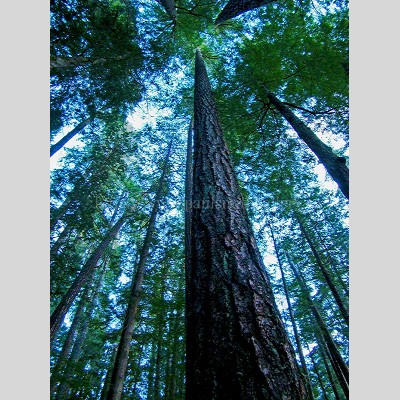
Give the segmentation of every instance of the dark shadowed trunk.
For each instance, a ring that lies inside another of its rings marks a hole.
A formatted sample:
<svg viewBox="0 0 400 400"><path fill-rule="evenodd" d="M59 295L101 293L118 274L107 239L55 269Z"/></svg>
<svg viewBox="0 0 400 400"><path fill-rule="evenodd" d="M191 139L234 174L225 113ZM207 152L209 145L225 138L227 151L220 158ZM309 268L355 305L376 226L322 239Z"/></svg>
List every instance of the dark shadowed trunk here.
<svg viewBox="0 0 400 400"><path fill-rule="evenodd" d="M50 157L51 157L58 151L69 141L76 135L82 131L89 123L93 121L94 117L95 116L91 116L80 123L68 133L64 136L57 142L50 147Z"/></svg>
<svg viewBox="0 0 400 400"><path fill-rule="evenodd" d="M328 362L326 353L323 347L324 346L319 346L319 351L324 364L325 368L327 372L328 378L336 400L343 400L343 396L340 396L330 368Z"/></svg>
<svg viewBox="0 0 400 400"><path fill-rule="evenodd" d="M290 108L281 102L274 93L270 92L268 88L264 85L263 86L268 98L275 107L289 123L297 133L299 137L303 140L324 166L331 177L336 182L346 198L349 199L349 171L344 157L337 156L330 147L323 143L306 124L301 121L290 109Z"/></svg>
<svg viewBox="0 0 400 400"><path fill-rule="evenodd" d="M92 276L98 262L111 242L115 239L120 229L121 229L128 217L128 214L124 214L107 233L102 241L94 251L86 262L82 269L76 277L71 286L65 294L51 316L50 323L50 340L53 341L64 319L66 314L83 286Z"/></svg>
<svg viewBox="0 0 400 400"><path fill-rule="evenodd" d="M142 284L144 276L146 263L148 258L156 220L162 195L166 175L168 167L168 163L172 145L172 140L168 148L157 190L151 214L147 228L146 235L141 249L139 259L134 278L131 287L129 301L124 321L116 359L111 379L109 391L107 396L107 400L118 400L121 398L129 357L130 346L133 334L134 324L136 320L138 311L138 305L142 289Z"/></svg>
<svg viewBox="0 0 400 400"><path fill-rule="evenodd" d="M174 0L157 0L163 7L173 22L176 23L176 19L177 15L176 6Z"/></svg>
<svg viewBox="0 0 400 400"><path fill-rule="evenodd" d="M275 303L272 291L254 236L220 125L205 66L201 53L197 49L195 68L194 148L190 275L186 287L188 293L186 343L186 400L253 399L305 399L307 396L300 369L297 364L293 350Z"/></svg>
<svg viewBox="0 0 400 400"><path fill-rule="evenodd" d="M240 15L245 12L255 9L270 3L275 0L229 0L228 2L217 17L214 24L218 25L230 19Z"/></svg>
<svg viewBox="0 0 400 400"><path fill-rule="evenodd" d="M322 318L320 313L318 309L314 303L310 295L309 290L303 278L297 269L294 265L287 253L285 253L288 262L300 285L301 289L303 293L306 297L310 307L310 309L317 323L317 325L323 337L329 351L335 363L339 369L341 373L345 380L346 385L348 385L349 379L349 372L348 367L342 357L325 323ZM345 390L344 386L343 388L344 392Z"/></svg>
<svg viewBox="0 0 400 400"><path fill-rule="evenodd" d="M100 400L106 400L107 394L109 390L109 386L111 381L111 377L113 369L113 368L116 358L118 346L117 348L117 344L113 349L109 365L107 372L102 389L101 393Z"/></svg>
<svg viewBox="0 0 400 400"><path fill-rule="evenodd" d="M330 274L323 261L319 253L316 248L310 235L302 221L300 217L296 216L297 221L304 236L311 249L315 259L330 289L342 316L347 325L349 325L349 314L337 289L334 282L332 280Z"/></svg>

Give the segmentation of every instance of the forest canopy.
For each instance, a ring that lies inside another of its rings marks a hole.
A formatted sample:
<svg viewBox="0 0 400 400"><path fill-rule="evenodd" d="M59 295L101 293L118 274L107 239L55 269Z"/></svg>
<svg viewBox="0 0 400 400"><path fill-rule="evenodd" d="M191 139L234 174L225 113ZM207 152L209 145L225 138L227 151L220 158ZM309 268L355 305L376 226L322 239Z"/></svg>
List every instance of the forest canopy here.
<svg viewBox="0 0 400 400"><path fill-rule="evenodd" d="M216 0L51 0L50 5L50 341L50 399L234 400L239 399L344 399L349 397L349 256L349 28L348 1L338 0Z"/></svg>

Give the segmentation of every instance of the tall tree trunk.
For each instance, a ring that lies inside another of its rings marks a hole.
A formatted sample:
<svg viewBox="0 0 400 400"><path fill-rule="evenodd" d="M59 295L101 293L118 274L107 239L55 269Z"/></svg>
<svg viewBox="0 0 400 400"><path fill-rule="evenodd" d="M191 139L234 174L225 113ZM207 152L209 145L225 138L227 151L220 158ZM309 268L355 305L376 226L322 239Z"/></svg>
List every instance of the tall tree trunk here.
<svg viewBox="0 0 400 400"><path fill-rule="evenodd" d="M245 12L255 9L270 3L275 0L229 0L228 2L217 17L214 24L218 25L230 19L240 15Z"/></svg>
<svg viewBox="0 0 400 400"><path fill-rule="evenodd" d="M346 398L349 398L349 391L348 378L346 381L346 378L339 364L329 348L328 345L320 333L317 330L316 335L317 339L318 338L319 347L324 350L328 358L338 380L344 394L345 394Z"/></svg>
<svg viewBox="0 0 400 400"><path fill-rule="evenodd" d="M339 393L331 371L328 362L326 353L323 346L320 346L319 348L322 360L323 360L324 365L327 372L328 378L336 400L343 400L343 398Z"/></svg>
<svg viewBox="0 0 400 400"><path fill-rule="evenodd" d="M64 136L57 142L50 147L50 157L51 157L57 152L69 141L76 135L82 131L88 124L93 121L94 117L95 116L91 116L80 123L68 133Z"/></svg>
<svg viewBox="0 0 400 400"><path fill-rule="evenodd" d="M109 385L110 385L113 368L116 358L118 346L116 345L113 349L109 365L107 372L102 389L101 393L100 400L106 400L107 394L109 390Z"/></svg>
<svg viewBox="0 0 400 400"><path fill-rule="evenodd" d="M64 319L66 314L74 301L79 292L85 283L91 278L99 260L103 255L109 245L116 237L118 233L128 218L128 214L123 214L115 224L107 233L101 243L97 247L86 262L79 274L76 277L71 286L65 294L51 316L50 323L50 340L53 341Z"/></svg>
<svg viewBox="0 0 400 400"><path fill-rule="evenodd" d="M59 376L61 371L63 371L66 364L72 348L73 343L76 338L77 334L77 329L82 320L82 316L87 299L90 288L87 284L80 300L75 314L71 325L69 329L60 354L51 374L51 379L50 394L54 394L56 392L57 386L59 382ZM53 343L54 346L54 340Z"/></svg>
<svg viewBox="0 0 400 400"><path fill-rule="evenodd" d="M107 400L119 400L121 397L129 358L130 344L132 339L134 324L136 320L138 309L138 305L142 289L142 283L144 276L146 263L148 258L149 252L154 230L156 219L159 209L165 179L168 167L168 163L172 145L172 140L169 145L158 187L155 198L144 241L140 253L139 259L134 278L132 282L129 301L124 321L115 364L112 375L109 392L108 391Z"/></svg>
<svg viewBox="0 0 400 400"><path fill-rule="evenodd" d="M321 332L329 350L329 351L344 377L347 385L349 381L349 373L348 368L341 355L337 347L330 334L328 329L321 316L319 311L311 298L308 288L303 278L297 269L294 265L286 251L285 254L288 262L300 285L302 291L306 297L308 302L310 306L310 309L314 317Z"/></svg>
<svg viewBox="0 0 400 400"><path fill-rule="evenodd" d="M197 48L195 66L194 121L193 205L191 227L191 258L190 275L186 288L188 292L186 341L186 400L250 399L305 399L307 394L294 353L274 300L273 293L254 236L237 180L231 164L227 147L224 140L204 62Z"/></svg>
<svg viewBox="0 0 400 400"><path fill-rule="evenodd" d="M194 119L192 115L188 131L187 144L186 164L185 179L185 278L188 283L190 277L191 255L190 257L191 239L191 226L192 204L192 193L193 171L193 127ZM186 290L185 295L186 299L185 304L185 309L188 303L188 293ZM187 310L185 313L185 319L187 314Z"/></svg>
<svg viewBox="0 0 400 400"><path fill-rule="evenodd" d="M319 253L316 248L310 235L302 221L300 217L296 215L295 219L296 218L299 224L301 231L306 239L307 243L308 243L316 261L330 289L342 316L345 321L348 326L349 324L349 314L337 289L334 282L332 280L329 272L325 266L323 261Z"/></svg>
<svg viewBox="0 0 400 400"><path fill-rule="evenodd" d="M175 25L177 16L176 6L174 0L157 0L163 7L164 8L166 12L174 23Z"/></svg>
<svg viewBox="0 0 400 400"><path fill-rule="evenodd" d="M330 400L327 395L325 386L322 379L318 366L314 360L312 352L310 352L309 355L311 361L313 366L314 372L317 377L318 382L324 399L326 400Z"/></svg>
<svg viewBox="0 0 400 400"><path fill-rule="evenodd" d="M346 198L349 199L349 171L344 157L337 156L330 147L323 143L304 122L303 122L291 111L289 107L284 104L278 99L274 93L270 92L264 84L263 86L268 98L275 107L289 123L297 133L299 137L303 140L324 166L331 177L336 182Z"/></svg>
<svg viewBox="0 0 400 400"><path fill-rule="evenodd" d="M281 273L283 287L288 307L289 314L294 333L295 340L297 347L301 363L304 376L305 383L308 391L308 395L309 399L313 399L313 393L307 366L301 344L300 337L298 331L291 304L289 293L283 268L278 246L275 237L272 227L270 223L268 223L271 233L279 268Z"/></svg>
<svg viewBox="0 0 400 400"><path fill-rule="evenodd" d="M56 400L62 400L67 399L72 376L73 376L76 364L81 356L81 352L84 341L86 337L89 325L95 306L98 294L102 286L105 273L106 271L107 263L105 260L103 268L92 290L89 303L86 307L84 318L80 318L79 325L77 328L78 333L65 369L63 378L58 388L56 396ZM86 298L82 300L87 300Z"/></svg>

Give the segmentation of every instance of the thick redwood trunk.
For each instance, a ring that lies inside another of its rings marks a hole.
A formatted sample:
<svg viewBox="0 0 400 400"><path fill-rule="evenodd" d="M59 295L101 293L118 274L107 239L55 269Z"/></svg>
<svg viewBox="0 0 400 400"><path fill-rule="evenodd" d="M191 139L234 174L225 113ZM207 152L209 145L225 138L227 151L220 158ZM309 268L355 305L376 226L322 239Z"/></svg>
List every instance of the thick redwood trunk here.
<svg viewBox="0 0 400 400"><path fill-rule="evenodd" d="M315 259L330 289L342 316L345 321L348 326L349 324L349 314L347 309L334 283L331 278L330 274L314 244L312 239L304 224L298 216L295 216L298 222L301 230L305 238L311 249Z"/></svg>
<svg viewBox="0 0 400 400"><path fill-rule="evenodd" d="M91 121L93 121L94 117L89 117L80 123L68 133L64 136L57 142L50 147L50 157L51 157L58 151L69 141L76 135L82 131Z"/></svg>
<svg viewBox="0 0 400 400"><path fill-rule="evenodd" d="M272 291L254 237L220 125L205 66L199 50L197 50L195 69L194 150L190 276L186 288L188 292L186 342L186 400L253 399L306 399L306 391L295 356L275 303Z"/></svg>
<svg viewBox="0 0 400 400"><path fill-rule="evenodd" d="M301 121L290 109L290 108L281 102L274 93L270 92L267 87L263 85L268 98L275 107L289 123L297 133L299 137L303 140L324 166L331 177L336 182L346 198L349 199L349 171L344 157L337 156L330 147L323 143L306 124Z"/></svg>
<svg viewBox="0 0 400 400"><path fill-rule="evenodd" d="M229 0L223 9L217 17L215 21L216 25L220 24L230 19L240 15L245 12L255 9L270 3L275 0Z"/></svg>
<svg viewBox="0 0 400 400"><path fill-rule="evenodd" d="M300 285L302 291L306 297L308 302L310 306L310 309L317 323L319 329L323 337L329 351L332 356L335 363L344 379L346 384L348 385L349 379L349 372L348 367L342 357L325 323L324 322L318 309L314 303L309 293L309 290L303 278L294 265L287 253L286 252L286 257L288 262Z"/></svg>
<svg viewBox="0 0 400 400"><path fill-rule="evenodd" d="M124 214L107 233L102 241L94 251L86 262L79 274L76 277L71 286L65 294L51 316L50 323L50 340L53 341L64 319L66 314L71 306L82 287L91 278L99 260L100 260L111 241L115 239L120 229L121 229L127 218L127 214Z"/></svg>
<svg viewBox="0 0 400 400"><path fill-rule="evenodd" d="M118 400L121 398L129 357L130 345L132 340L134 324L137 318L138 306L141 293L146 264L154 231L156 219L159 209L165 179L168 167L168 162L172 144L171 142L168 149L154 202L145 237L140 253L139 259L134 278L132 282L128 306L126 312L116 358L109 389L107 400Z"/></svg>

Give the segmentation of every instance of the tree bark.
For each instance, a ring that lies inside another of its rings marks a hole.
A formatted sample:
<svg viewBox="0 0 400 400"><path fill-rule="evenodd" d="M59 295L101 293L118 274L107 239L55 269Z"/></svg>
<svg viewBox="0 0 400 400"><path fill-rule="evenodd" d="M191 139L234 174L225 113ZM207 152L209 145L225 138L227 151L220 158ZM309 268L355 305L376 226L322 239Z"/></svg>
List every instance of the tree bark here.
<svg viewBox="0 0 400 400"><path fill-rule="evenodd" d="M176 6L174 0L157 0L163 7L168 15L169 15L171 19L175 24L176 22L177 15Z"/></svg>
<svg viewBox="0 0 400 400"><path fill-rule="evenodd" d="M214 24L218 25L230 19L240 15L245 12L255 9L270 3L275 0L229 0L228 2L217 17Z"/></svg>
<svg viewBox="0 0 400 400"><path fill-rule="evenodd" d="M76 135L82 131L88 124L94 120L94 116L91 116L80 123L68 133L64 136L57 142L50 147L50 157L51 157L57 152L69 141Z"/></svg>
<svg viewBox="0 0 400 400"><path fill-rule="evenodd" d="M196 52L195 74L193 196L191 230L191 258L190 275L186 288L188 292L186 339L186 400L253 399L305 399L307 394L294 353L274 300L273 293L254 236L220 125L205 66L199 48Z"/></svg>
<svg viewBox="0 0 400 400"><path fill-rule="evenodd" d="M134 325L138 311L138 305L142 289L142 284L144 276L146 263L148 258L156 220L162 195L165 179L168 167L168 163L172 145L172 140L169 145L158 187L155 198L144 241L141 249L138 263L135 275L132 282L128 306L125 316L115 364L112 375L109 391L107 396L107 400L118 400L121 398L129 357L130 345L132 338Z"/></svg>
<svg viewBox="0 0 400 400"><path fill-rule="evenodd" d="M347 385L349 381L349 373L348 368L331 336L327 327L322 318L320 313L318 309L311 298L309 291L305 282L303 278L297 269L294 265L286 251L286 257L288 262L300 285L302 291L306 297L308 302L310 306L310 309L315 319L323 337L327 345L328 349L334 360L341 372L344 378Z"/></svg>
<svg viewBox="0 0 400 400"><path fill-rule="evenodd" d="M308 243L316 261L330 289L342 316L348 326L349 326L349 314L347 309L344 304L342 299L335 285L330 276L329 272L325 266L323 261L318 252L309 233L306 228L299 216L295 216L299 224L301 231L306 239L307 243Z"/></svg>
<svg viewBox="0 0 400 400"><path fill-rule="evenodd" d="M76 277L71 286L65 294L51 316L50 323L50 340L53 341L64 319L66 314L74 301L79 292L85 283L91 278L99 260L100 260L111 241L115 239L118 233L128 218L128 214L124 214L107 233L102 241L94 251L86 262L79 274Z"/></svg>
<svg viewBox="0 0 400 400"><path fill-rule="evenodd" d="M299 137L303 140L324 166L331 177L335 181L346 198L349 199L349 171L344 157L337 156L330 147L323 143L306 124L301 121L290 109L278 99L274 93L270 92L268 88L264 85L263 85L268 98L275 107L289 123L297 133Z"/></svg>

